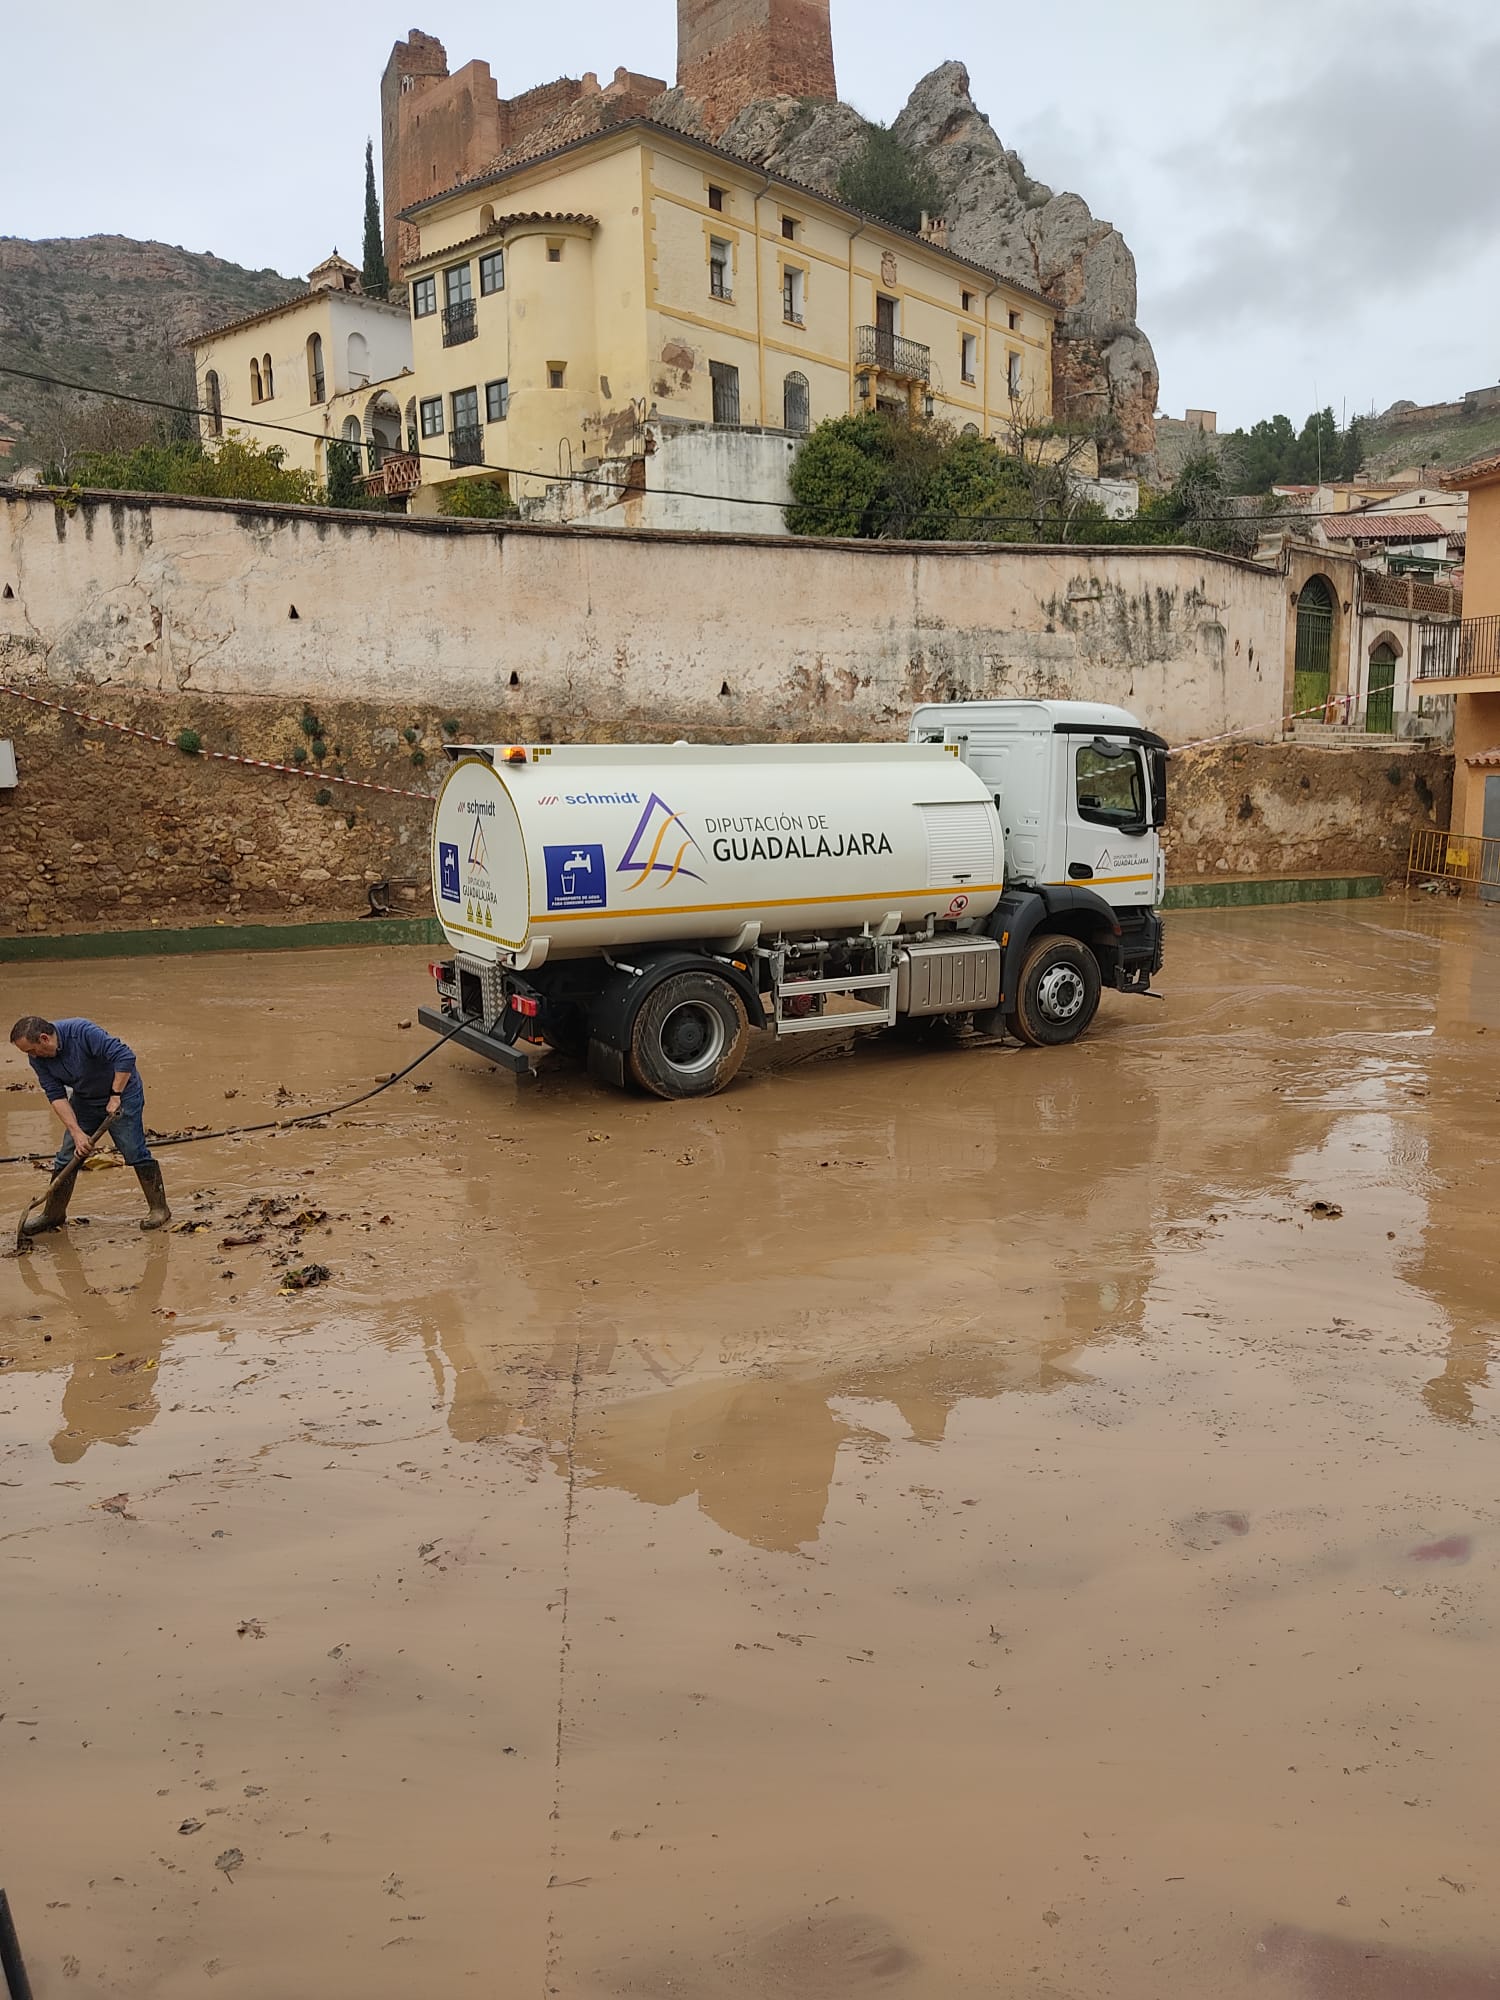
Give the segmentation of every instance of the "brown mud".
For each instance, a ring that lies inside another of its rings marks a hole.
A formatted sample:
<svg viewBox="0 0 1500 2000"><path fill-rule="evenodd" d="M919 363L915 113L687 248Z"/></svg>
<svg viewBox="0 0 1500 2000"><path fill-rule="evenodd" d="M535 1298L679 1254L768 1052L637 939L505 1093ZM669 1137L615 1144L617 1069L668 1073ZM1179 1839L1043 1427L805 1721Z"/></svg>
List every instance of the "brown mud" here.
<svg viewBox="0 0 1500 2000"><path fill-rule="evenodd" d="M1492 1761L1500 1671L1500 1385L1490 1364L1500 1325L1500 915L1394 903L1189 916L1171 925L1165 1004L1109 998L1089 1039L1065 1051L760 1048L725 1097L675 1107L601 1092L559 1065L531 1093L455 1051L332 1126L162 1152L179 1229L143 1238L133 1175L86 1173L68 1231L0 1273L0 1859L39 1997L687 1995L693 2000L1099 2000L1214 1993L1232 2000L1457 2000L1500 1992L1500 1802ZM417 1054L424 954L370 952L6 970L0 1011L89 1011L136 1043L158 1129L279 1115L345 1097ZM0 1094L0 1152L51 1143L38 1095ZM0 1169L0 1215L19 1211L39 1176Z"/></svg>

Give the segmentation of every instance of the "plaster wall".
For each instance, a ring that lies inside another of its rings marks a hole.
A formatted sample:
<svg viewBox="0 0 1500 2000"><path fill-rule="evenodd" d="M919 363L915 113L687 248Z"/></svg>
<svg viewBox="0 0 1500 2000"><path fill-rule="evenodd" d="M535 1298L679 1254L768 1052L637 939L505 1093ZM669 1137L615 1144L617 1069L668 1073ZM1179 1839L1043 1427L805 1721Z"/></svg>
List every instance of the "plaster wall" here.
<svg viewBox="0 0 1500 2000"><path fill-rule="evenodd" d="M417 700L543 717L571 738L687 735L726 739L899 737L916 702L1008 694L1091 698L1124 704L1176 743L1237 729L1279 735L1288 614L1279 572L1189 549L965 548L959 545L844 544L434 521L222 502L97 495L57 501L44 489L0 487L0 666L6 679L274 698Z"/></svg>

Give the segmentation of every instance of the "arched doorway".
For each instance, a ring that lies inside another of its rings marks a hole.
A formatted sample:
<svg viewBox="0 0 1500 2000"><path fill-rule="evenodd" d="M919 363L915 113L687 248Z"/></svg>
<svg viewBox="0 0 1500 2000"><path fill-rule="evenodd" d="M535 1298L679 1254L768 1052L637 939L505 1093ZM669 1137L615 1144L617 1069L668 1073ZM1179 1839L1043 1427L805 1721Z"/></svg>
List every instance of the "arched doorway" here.
<svg viewBox="0 0 1500 2000"><path fill-rule="evenodd" d="M1398 653L1397 643L1388 636L1383 636L1372 649L1369 656L1366 693L1366 730L1371 733L1391 733L1394 728L1395 693Z"/></svg>
<svg viewBox="0 0 1500 2000"><path fill-rule="evenodd" d="M1327 707L1330 689L1335 605L1333 591L1325 578L1314 575L1304 582L1297 598L1293 704L1293 713L1306 718L1309 711Z"/></svg>

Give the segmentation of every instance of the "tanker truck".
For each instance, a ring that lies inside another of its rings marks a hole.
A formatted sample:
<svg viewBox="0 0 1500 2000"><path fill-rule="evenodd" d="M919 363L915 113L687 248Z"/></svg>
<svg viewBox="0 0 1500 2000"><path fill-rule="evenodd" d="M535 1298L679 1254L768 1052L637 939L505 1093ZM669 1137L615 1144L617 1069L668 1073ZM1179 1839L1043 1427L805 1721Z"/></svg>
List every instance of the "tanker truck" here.
<svg viewBox="0 0 1500 2000"><path fill-rule="evenodd" d="M968 1027L1042 1047L1072 1042L1092 1021L1103 987L1145 994L1160 967L1166 744L1120 707L1074 701L992 700L918 708L905 744L454 745L432 821L433 900L451 954L431 965L437 1003L418 1010L423 1026L524 1077L543 1048L585 1059L595 1078L670 1099L712 1095L735 1076L753 1028L784 1037L834 1028Z"/></svg>

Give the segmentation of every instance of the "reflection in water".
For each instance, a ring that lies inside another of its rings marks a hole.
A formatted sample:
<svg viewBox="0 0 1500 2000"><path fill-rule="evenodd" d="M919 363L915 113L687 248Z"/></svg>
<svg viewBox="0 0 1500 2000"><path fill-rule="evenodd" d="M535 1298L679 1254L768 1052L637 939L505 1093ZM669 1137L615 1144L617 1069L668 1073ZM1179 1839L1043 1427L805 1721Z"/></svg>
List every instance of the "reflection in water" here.
<svg viewBox="0 0 1500 2000"><path fill-rule="evenodd" d="M157 1316L172 1251L164 1235L143 1241L143 1269L140 1278L105 1292L90 1284L84 1261L63 1231L48 1239L45 1256L37 1252L19 1260L18 1268L27 1292L43 1307L45 1329L55 1335L51 1346L33 1357L31 1366L53 1368L66 1358L71 1370L62 1395L62 1426L50 1442L54 1460L63 1465L77 1464L92 1443L126 1444L158 1414L154 1374L163 1350L163 1323Z"/></svg>

